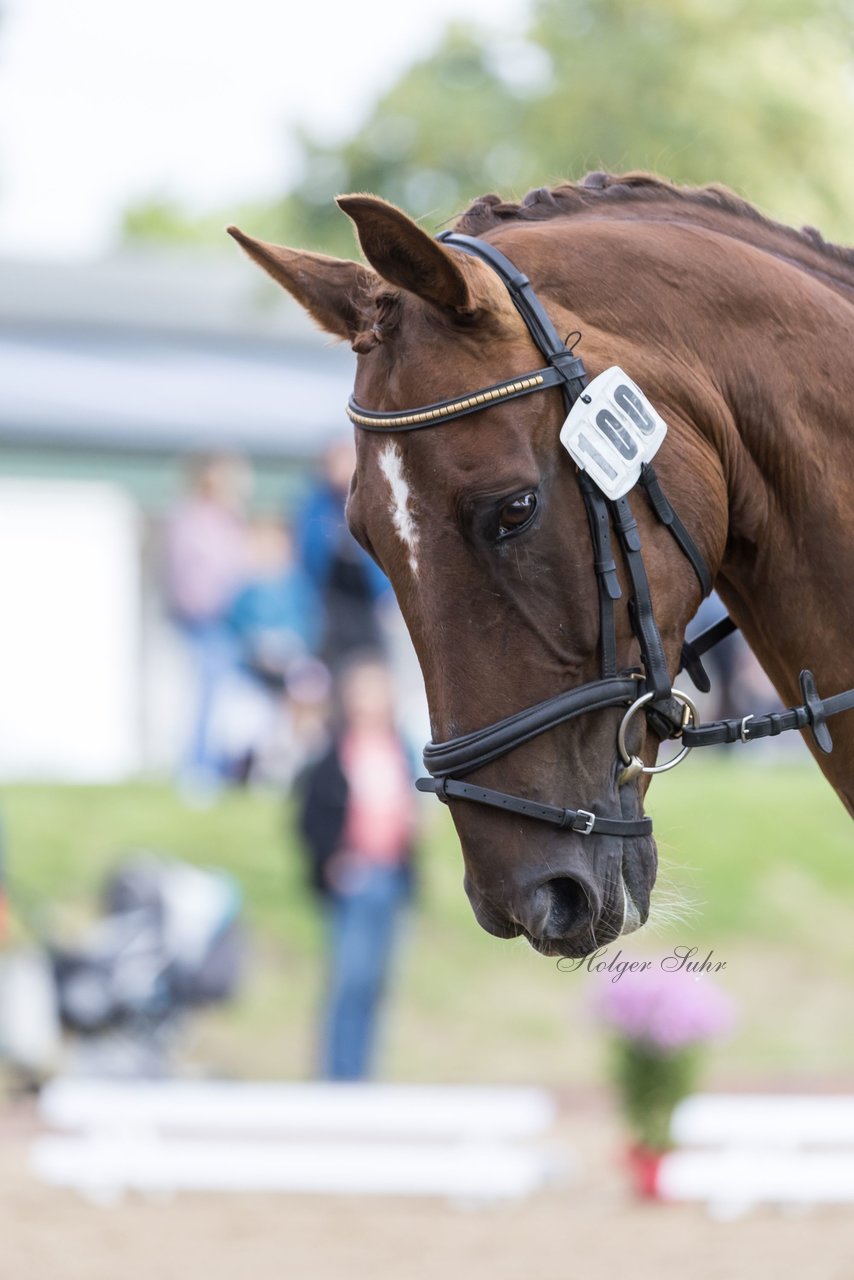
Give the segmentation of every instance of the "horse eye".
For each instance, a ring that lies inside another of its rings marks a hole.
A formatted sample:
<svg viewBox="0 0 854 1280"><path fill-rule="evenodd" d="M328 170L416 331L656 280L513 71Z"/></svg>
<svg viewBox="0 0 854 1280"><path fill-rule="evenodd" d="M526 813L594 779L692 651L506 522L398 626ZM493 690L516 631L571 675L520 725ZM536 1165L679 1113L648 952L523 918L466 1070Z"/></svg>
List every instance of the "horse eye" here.
<svg viewBox="0 0 854 1280"><path fill-rule="evenodd" d="M501 538L517 533L530 523L537 509L537 498L535 493L527 492L504 504L499 513L499 527L498 534Z"/></svg>

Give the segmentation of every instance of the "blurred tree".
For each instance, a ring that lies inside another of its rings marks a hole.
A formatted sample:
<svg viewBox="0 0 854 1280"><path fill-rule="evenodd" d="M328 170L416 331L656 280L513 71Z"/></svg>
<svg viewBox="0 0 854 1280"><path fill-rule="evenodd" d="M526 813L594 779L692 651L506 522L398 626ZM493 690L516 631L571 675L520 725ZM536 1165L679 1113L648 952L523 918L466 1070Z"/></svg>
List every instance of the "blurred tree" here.
<svg viewBox="0 0 854 1280"><path fill-rule="evenodd" d="M225 212L217 211L201 214L189 214L177 201L168 196L152 196L128 207L122 217L121 232L124 241L134 243L169 243L175 245L195 244L222 250L230 246L224 231L226 224L233 222L252 228L253 233L272 240L281 239L290 228L283 221L284 205L280 202L275 204L251 202Z"/></svg>
<svg viewBox="0 0 854 1280"><path fill-rule="evenodd" d="M331 200L335 194L348 191L373 191L432 223L451 217L482 191L515 184L523 158L532 146L519 115L523 101L501 73L488 38L458 26L450 28L435 54L408 69L380 102L358 134L338 148L322 147L303 137L305 175L284 201L283 216L293 242L322 247L331 252L353 254L352 229ZM527 56L542 57L536 46L524 45ZM541 69L547 76L550 64L543 57Z"/></svg>
<svg viewBox="0 0 854 1280"><path fill-rule="evenodd" d="M457 26L450 28L436 51L404 72L359 131L340 146L325 146L302 134L304 172L296 186L253 227L297 244L348 255L353 253L352 233L331 200L340 191L370 190L400 204L433 226L452 217L476 196L492 189L516 198L531 186L551 185L593 169L649 169L684 183L724 182L783 221L817 223L827 235L854 239L854 170L849 161L854 125L854 6L846 0L614 0L535 0L526 35L510 39ZM188 225L178 212L151 207L128 214L129 235L206 234L204 224Z"/></svg>
<svg viewBox="0 0 854 1280"><path fill-rule="evenodd" d="M539 6L531 35L552 57L553 77L545 93L532 99L525 114L525 138L548 137L540 154L549 177L569 168L575 176L590 168L655 170L677 181L690 183L725 182L772 214L788 221L816 221L830 234L854 237L854 173L848 160L854 124L851 57L854 14L844 0L722 0L598 0L570 6L560 0L547 0ZM553 127L557 119L569 124L562 144Z"/></svg>

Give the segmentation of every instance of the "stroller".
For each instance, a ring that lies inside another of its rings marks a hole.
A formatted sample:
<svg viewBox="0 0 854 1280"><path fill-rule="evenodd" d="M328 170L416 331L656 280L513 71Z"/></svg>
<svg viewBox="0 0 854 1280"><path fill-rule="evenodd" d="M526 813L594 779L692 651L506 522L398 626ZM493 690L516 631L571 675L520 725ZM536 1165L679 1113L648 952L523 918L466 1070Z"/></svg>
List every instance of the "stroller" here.
<svg viewBox="0 0 854 1280"><path fill-rule="evenodd" d="M41 962L50 977L56 1019L61 1027L72 1034L67 1070L74 1074L104 1077L160 1077L169 1074L172 1051L189 1010L233 998L238 988L242 966L242 937L238 919L241 906L240 890L231 876L144 853L125 859L108 878L103 895L103 914L81 946L73 949L48 940ZM15 1030L0 1025L0 1044L10 1062L15 1063Z"/></svg>

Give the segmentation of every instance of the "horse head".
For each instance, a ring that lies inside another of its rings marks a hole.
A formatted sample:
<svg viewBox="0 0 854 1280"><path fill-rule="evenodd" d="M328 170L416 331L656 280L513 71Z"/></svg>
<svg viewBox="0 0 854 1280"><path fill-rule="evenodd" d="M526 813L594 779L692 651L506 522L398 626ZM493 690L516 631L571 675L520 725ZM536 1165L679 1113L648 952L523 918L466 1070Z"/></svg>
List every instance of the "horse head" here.
<svg viewBox="0 0 854 1280"><path fill-rule="evenodd" d="M429 430L357 430L357 463L348 504L349 528L392 581L424 674L434 743L459 738L543 700L601 678L600 597L590 519L575 464L558 439L567 412L559 388L553 385L538 393L497 401ZM641 818L649 774L627 768L615 745L625 705L611 705L555 725L479 766L466 781L540 805L559 804L614 819L613 830L548 824L521 813L446 795L465 856L465 887L480 925L502 938L523 935L545 955L582 956L646 921L657 868L656 844ZM507 289L489 265L432 238L403 212L376 198L358 195L338 200L356 225L367 266L266 244L231 229L243 248L331 334L349 341L358 355L354 397L358 405L405 419L408 410L523 377L544 362ZM577 333L591 375L617 363L630 370L658 406L670 429L656 465L709 565L718 566L726 537L726 494L713 450L689 428L690 387L677 397L660 358L643 336L651 321L637 301L627 302L616 325L612 259L582 234L578 249L557 251L549 226L533 224L487 235L534 283L559 334ZM676 676L686 627L702 595L691 565L645 501L634 508L667 672ZM616 671L637 673L642 664L625 565L615 553L619 597L613 601ZM654 764L659 741L644 715L635 715L627 731L635 763Z"/></svg>

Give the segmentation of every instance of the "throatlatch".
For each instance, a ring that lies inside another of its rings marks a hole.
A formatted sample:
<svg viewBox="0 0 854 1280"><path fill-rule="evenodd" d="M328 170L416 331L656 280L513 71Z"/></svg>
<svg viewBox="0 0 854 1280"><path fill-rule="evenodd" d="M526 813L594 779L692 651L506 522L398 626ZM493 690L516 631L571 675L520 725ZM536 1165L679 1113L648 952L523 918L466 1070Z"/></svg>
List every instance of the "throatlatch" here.
<svg viewBox="0 0 854 1280"><path fill-rule="evenodd" d="M560 387L568 416L560 437L578 465L578 481L590 528L599 601L601 678L558 694L485 727L441 743L428 743L423 760L430 777L417 780L416 787L445 799L466 799L587 835L642 836L652 833L651 818L626 819L589 810L543 804L460 780L539 735L580 715L617 706L627 707L617 734L624 782L640 773L662 772L675 766L695 747L757 739L809 726L821 751L833 749L826 718L854 707L854 689L822 700L809 670L800 673L804 705L781 712L701 725L692 698L672 686L653 606L637 522L627 495L639 487L660 523L667 529L692 566L704 598L712 591L712 578L701 552L662 490L651 460L667 428L637 386L615 366L590 383L582 359L562 341L526 276L496 247L475 237L446 231L437 237L442 243L484 261L500 278L547 365L538 370L458 397L394 413L366 409L351 396L346 410L353 423L363 430L401 432L437 426L501 403L553 387ZM618 671L614 604L622 595L612 543L612 527L619 544L631 593L628 603L631 624L640 648L643 669ZM647 766L627 748L627 732L633 716L642 710L658 738L681 738L679 755L661 765ZM704 693L710 686L701 657L738 627L726 617L683 645L680 667Z"/></svg>

